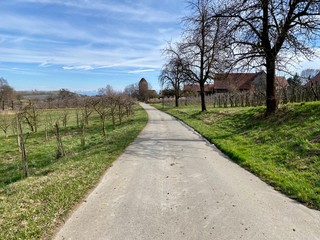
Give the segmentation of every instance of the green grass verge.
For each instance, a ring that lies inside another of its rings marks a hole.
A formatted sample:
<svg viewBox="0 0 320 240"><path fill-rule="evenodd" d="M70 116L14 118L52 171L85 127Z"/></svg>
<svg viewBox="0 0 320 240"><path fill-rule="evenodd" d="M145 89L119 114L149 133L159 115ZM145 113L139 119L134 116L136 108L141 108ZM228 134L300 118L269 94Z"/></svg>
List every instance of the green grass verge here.
<svg viewBox="0 0 320 240"><path fill-rule="evenodd" d="M289 104L281 107L277 113L269 117L264 117L264 108L259 107L255 108L208 108L208 111L203 113L199 112L199 106L186 106L177 108L155 105L156 107L177 117L196 130L225 153L233 160L259 177L290 197L299 201L312 208L320 210L320 102L297 104Z"/></svg>
<svg viewBox="0 0 320 240"><path fill-rule="evenodd" d="M46 142L43 128L37 133L30 133L26 145L31 175L27 180L22 177L21 164L15 141L15 136L10 136L7 140L0 136L0 239L49 239L57 228L72 209L97 183L102 175L112 163L136 137L147 123L147 113L141 108L137 106L134 116L129 117L123 124L113 129L109 121L107 127L108 137L102 138L98 116L92 116L87 130L85 147L80 147L80 133L75 124L75 119L70 119L68 127L62 131L62 137L68 156L55 161L55 145L54 136L51 132L50 139Z"/></svg>

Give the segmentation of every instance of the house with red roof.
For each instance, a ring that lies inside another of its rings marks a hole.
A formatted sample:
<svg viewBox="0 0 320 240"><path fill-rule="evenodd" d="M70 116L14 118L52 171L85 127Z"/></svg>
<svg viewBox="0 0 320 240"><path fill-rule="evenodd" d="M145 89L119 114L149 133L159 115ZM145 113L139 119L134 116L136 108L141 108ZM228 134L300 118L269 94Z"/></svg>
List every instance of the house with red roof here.
<svg viewBox="0 0 320 240"><path fill-rule="evenodd" d="M263 71L255 73L221 73L215 74L214 84L205 84L205 94L208 95L216 93L237 92L247 91L252 92L258 90L265 91L266 87L266 73ZM187 93L196 93L194 94L200 93L200 88L199 84L184 84L184 92ZM288 83L285 77L276 76L275 83L276 81L276 90L287 88Z"/></svg>
<svg viewBox="0 0 320 240"><path fill-rule="evenodd" d="M306 86L309 87L316 88L320 88L320 72L317 74L306 83Z"/></svg>
<svg viewBox="0 0 320 240"><path fill-rule="evenodd" d="M253 91L255 90L255 86L254 81L257 85L258 84L265 81L266 75L263 71L258 73L223 73L215 74L215 80L214 78L215 87L215 91L218 93L230 92L239 91Z"/></svg>
<svg viewBox="0 0 320 240"><path fill-rule="evenodd" d="M284 89L288 87L289 85L289 84L286 78L282 76L276 76L275 82L276 80L276 88L279 89Z"/></svg>
<svg viewBox="0 0 320 240"><path fill-rule="evenodd" d="M225 74L225 73L216 74L214 81L215 92L219 93L240 91L248 91L252 92L258 90L265 91L266 87L266 73L263 71L255 73L229 73ZM287 87L288 83L285 77L276 76L275 80L277 89L282 89Z"/></svg>
<svg viewBox="0 0 320 240"><path fill-rule="evenodd" d="M200 94L200 85L198 84L185 84L184 87L183 91L187 94L189 93L194 94ZM206 95L210 95L214 93L215 91L214 84L205 84L204 89Z"/></svg>

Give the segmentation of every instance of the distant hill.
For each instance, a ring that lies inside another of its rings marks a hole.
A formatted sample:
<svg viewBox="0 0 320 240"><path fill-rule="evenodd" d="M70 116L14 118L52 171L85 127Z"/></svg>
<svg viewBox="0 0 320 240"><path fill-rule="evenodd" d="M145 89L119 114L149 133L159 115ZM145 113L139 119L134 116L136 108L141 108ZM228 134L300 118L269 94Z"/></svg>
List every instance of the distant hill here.
<svg viewBox="0 0 320 240"><path fill-rule="evenodd" d="M81 95L90 96L94 96L98 95L98 91L72 91L75 93Z"/></svg>
<svg viewBox="0 0 320 240"><path fill-rule="evenodd" d="M73 92L63 89L62 90L54 91L16 91L16 94L18 98L23 99L28 99L45 100L49 98L56 99L54 98L58 98L62 96L93 96L97 94L97 92L93 91L77 91Z"/></svg>
<svg viewBox="0 0 320 240"><path fill-rule="evenodd" d="M59 91L16 91L16 94L18 98L23 99L35 99L44 100L49 98L50 97L54 98L59 96Z"/></svg>

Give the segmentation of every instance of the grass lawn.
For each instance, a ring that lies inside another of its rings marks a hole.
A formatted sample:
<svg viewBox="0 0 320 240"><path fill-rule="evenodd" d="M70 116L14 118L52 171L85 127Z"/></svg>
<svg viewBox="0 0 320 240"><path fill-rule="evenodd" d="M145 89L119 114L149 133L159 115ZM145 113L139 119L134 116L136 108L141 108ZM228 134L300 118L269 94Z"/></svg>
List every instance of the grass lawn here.
<svg viewBox="0 0 320 240"><path fill-rule="evenodd" d="M177 108L171 107L163 107L160 105L155 105L161 110L163 110L177 117L196 130L206 138L213 143L233 160L259 177L290 197L299 201L312 208L320 210L320 102L311 102L313 103L293 104L283 105L275 115L268 117L264 117L264 108L260 107L252 108L208 108L208 112L200 113L200 106L185 106Z"/></svg>
<svg viewBox="0 0 320 240"><path fill-rule="evenodd" d="M122 125L117 125L114 130L109 120L107 124L107 138L102 138L99 117L93 114L90 118L89 125L86 130L86 144L83 148L80 144L81 131L76 125L75 117L71 110L67 127L62 129L62 138L67 156L56 161L55 156L55 148L56 144L53 132L49 132L49 139L45 138L44 124L40 125L38 133L29 133L26 144L27 153L31 176L25 179L22 174L22 165L15 138L12 134L7 140L0 133L0 239L50 239L56 228L73 208L97 183L102 175L112 163L136 137L147 123L147 114L143 109L137 106L134 115L126 119ZM60 115L58 111L52 115ZM42 112L41 117L48 113Z"/></svg>

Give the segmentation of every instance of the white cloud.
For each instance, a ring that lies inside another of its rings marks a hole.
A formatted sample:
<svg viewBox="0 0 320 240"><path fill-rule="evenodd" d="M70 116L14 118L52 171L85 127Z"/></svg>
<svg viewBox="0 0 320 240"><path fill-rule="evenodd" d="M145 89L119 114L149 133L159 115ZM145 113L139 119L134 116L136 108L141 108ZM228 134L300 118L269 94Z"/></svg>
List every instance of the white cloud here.
<svg viewBox="0 0 320 240"><path fill-rule="evenodd" d="M63 69L66 70L92 70L95 68L89 65L80 65L78 66L63 66Z"/></svg>
<svg viewBox="0 0 320 240"><path fill-rule="evenodd" d="M44 68L52 66L53 65L49 63L53 61L45 61L41 63L40 62L39 67L40 67Z"/></svg>
<svg viewBox="0 0 320 240"><path fill-rule="evenodd" d="M57 85L72 88L66 83L75 82L77 88L79 82L74 79L83 79L84 84L89 79L96 82L108 80L119 84L119 78L129 83L136 78L135 74L144 73L151 78L157 79L157 73L163 64L163 60L160 49L164 48L166 40L178 35L179 30L176 29L178 16L176 8L172 10L171 5L178 3L151 1L145 1L89 0L13 0L1 2L0 15L6 21L0 21L0 62L6 73L12 80L21 78L28 87L25 76L31 72L47 75L43 77L29 77L35 81L47 81L52 86ZM12 69L13 65L22 68L20 69ZM36 11L36 9L43 9L43 11ZM26 74L21 70L25 68Z"/></svg>
<svg viewBox="0 0 320 240"><path fill-rule="evenodd" d="M141 70L136 70L130 71L127 73L133 74L137 74L147 72L153 72L156 70L154 69L145 69Z"/></svg>
<svg viewBox="0 0 320 240"><path fill-rule="evenodd" d="M16 0L17 2L24 3L49 4L62 5L66 7L84 10L83 13L88 14L87 10L91 10L101 12L105 14L110 12L120 14L125 17L136 21L145 22L172 22L176 21L179 16L164 11L158 10L154 8L148 7L145 2L143 4L134 2L134 1L129 4L127 3L120 3L116 1L108 2L96 0L80 0L76 1L72 0Z"/></svg>
<svg viewBox="0 0 320 240"><path fill-rule="evenodd" d="M8 62L27 63L34 63L41 67L48 67L52 65L64 65L65 69L74 68L90 70L100 68L120 66L127 67L158 67L162 64L160 58L160 49L163 43L159 37L153 33L140 31L127 31L124 29L120 29L118 34L108 32L106 27L104 34L101 32L97 33L75 27L69 23L58 20L45 20L27 16L4 14L3 16L7 21L0 21L0 38L2 43L0 49L1 50L0 61ZM18 36L5 34L1 34L1 29L5 31L12 31L19 32ZM7 22L11 22L10 26Z"/></svg>
<svg viewBox="0 0 320 240"><path fill-rule="evenodd" d="M302 71L306 69L319 69L320 63L320 49L318 48L313 48L312 50L314 51L315 55L316 56L312 56L311 59L307 59L303 56L300 54L301 55L296 55L296 54L293 56L294 53L288 53L288 56L286 56L288 60L287 64L288 72L292 75L294 75L296 73L300 74L301 72Z"/></svg>

